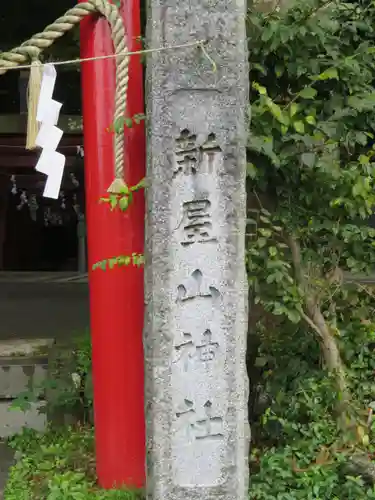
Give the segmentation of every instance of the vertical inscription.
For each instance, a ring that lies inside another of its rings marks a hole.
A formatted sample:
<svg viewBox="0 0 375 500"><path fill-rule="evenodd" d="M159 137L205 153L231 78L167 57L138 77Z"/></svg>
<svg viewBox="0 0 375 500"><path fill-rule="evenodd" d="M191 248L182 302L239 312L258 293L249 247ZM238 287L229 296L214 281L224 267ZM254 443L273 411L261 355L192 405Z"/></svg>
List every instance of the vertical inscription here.
<svg viewBox="0 0 375 500"><path fill-rule="evenodd" d="M172 45L190 42L192 38L208 40L207 52L214 55L221 74L215 74L193 46L165 56L153 51L147 66L149 87L148 100L149 107L148 172L153 189L147 189L146 250L151 265L145 267L146 314L144 347L145 351L147 414L148 497L152 500L244 500L248 498L247 478L248 472L247 459L246 392L247 386L245 360L248 285L245 270L246 170L246 145L248 134L245 123L248 105L248 79L246 31L246 2L205 1L163 2L151 0L149 7L149 43L152 48L161 41Z"/></svg>
<svg viewBox="0 0 375 500"><path fill-rule="evenodd" d="M176 286L175 313L178 319L176 323L172 369L174 390L173 395L175 425L172 436L174 463L174 478L177 485L184 486L196 483L213 486L222 482L221 472L221 458L224 452L226 439L224 418L225 410L225 383L224 378L225 350L221 327L220 293L217 277L220 271L218 267L218 245L220 238L217 216L218 196L215 174L222 159L222 152L213 133L203 137L198 137L185 128L176 140L175 158L173 175L176 180L175 191L176 206L181 214L175 233L174 257L179 263L177 268L192 269Z"/></svg>

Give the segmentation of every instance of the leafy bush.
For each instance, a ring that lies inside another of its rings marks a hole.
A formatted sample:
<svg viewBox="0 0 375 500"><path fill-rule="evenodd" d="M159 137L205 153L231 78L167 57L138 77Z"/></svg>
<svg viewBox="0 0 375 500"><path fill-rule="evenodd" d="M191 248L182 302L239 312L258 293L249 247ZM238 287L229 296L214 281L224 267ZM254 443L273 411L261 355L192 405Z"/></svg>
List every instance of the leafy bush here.
<svg viewBox="0 0 375 500"><path fill-rule="evenodd" d="M371 287L347 276L372 273L375 262L375 230L367 224L375 204L375 91L375 7L373 2L361 1L351 2L304 0L294 3L289 10L276 8L266 13L251 11L248 16L252 122L248 146L249 221L247 266L253 301L250 317L248 368L251 384L250 417L253 429L252 471L250 498L256 500L320 499L324 500L375 499L374 447L371 442L375 428L368 412L375 398L374 363L375 332L374 315L375 295Z"/></svg>
<svg viewBox="0 0 375 500"><path fill-rule="evenodd" d="M94 500L99 498L105 500L135 500L141 498L141 494L127 490L102 490L96 486L93 429L84 427L79 427L55 431L51 430L43 434L28 430L21 435L13 438L10 443L15 450L19 461L10 469L10 476L4 493L6 500Z"/></svg>

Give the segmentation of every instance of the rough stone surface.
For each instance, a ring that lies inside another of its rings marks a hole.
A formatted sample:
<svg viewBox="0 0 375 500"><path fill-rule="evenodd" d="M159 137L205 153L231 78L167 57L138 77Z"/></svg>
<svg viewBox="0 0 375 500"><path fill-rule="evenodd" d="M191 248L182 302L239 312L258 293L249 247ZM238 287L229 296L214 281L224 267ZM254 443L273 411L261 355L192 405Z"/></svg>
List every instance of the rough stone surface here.
<svg viewBox="0 0 375 500"><path fill-rule="evenodd" d="M25 412L11 408L13 400L19 396L23 392L39 388L47 376L48 368L48 358L49 352L53 344L53 339L35 339L29 340L17 339L12 341L0 341L0 438L4 438L21 431L23 427L27 427L39 430L44 430L46 423L46 418L44 414L39 413L39 408L45 404L42 400L36 404L32 404L30 409Z"/></svg>
<svg viewBox="0 0 375 500"><path fill-rule="evenodd" d="M53 344L53 339L42 339L24 340L18 339L11 341L0 341L0 399L9 399L16 398L20 393L40 387L43 382L46 378L48 369L48 353Z"/></svg>
<svg viewBox="0 0 375 500"><path fill-rule="evenodd" d="M2 364L0 359L0 399L10 399L18 397L20 393L41 387L47 375L47 360L29 359L27 361L18 359L16 361L9 359L6 364Z"/></svg>
<svg viewBox="0 0 375 500"><path fill-rule="evenodd" d="M52 339L19 339L8 340L4 340L0 341L0 363L3 363L4 358L17 357L28 357L33 356L48 355L48 350L52 347L54 340Z"/></svg>
<svg viewBox="0 0 375 500"><path fill-rule="evenodd" d="M45 402L31 403L31 408L25 412L15 409L11 409L12 401L0 401L0 439L9 437L22 431L24 427L41 431L45 431L47 421L45 413L39 411L44 407Z"/></svg>
<svg viewBox="0 0 375 500"><path fill-rule="evenodd" d="M215 62L216 70L200 48L195 47L155 53L148 60L148 103L149 129L148 174L149 180L146 231L146 319L145 336L148 497L153 500L244 500L247 496L247 464L249 433L247 421L247 378L245 364L247 313L247 286L244 263L245 211L245 159L247 88L248 74L245 44L245 0L189 0L150 0L148 35L150 47L181 44L207 39L205 50Z"/></svg>

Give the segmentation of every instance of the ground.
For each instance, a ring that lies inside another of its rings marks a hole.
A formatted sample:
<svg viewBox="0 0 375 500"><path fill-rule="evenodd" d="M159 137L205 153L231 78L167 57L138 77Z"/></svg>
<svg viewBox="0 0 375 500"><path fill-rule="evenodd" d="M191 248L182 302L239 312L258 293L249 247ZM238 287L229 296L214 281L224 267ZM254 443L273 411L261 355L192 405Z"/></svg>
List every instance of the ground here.
<svg viewBox="0 0 375 500"><path fill-rule="evenodd" d="M88 327L89 323L88 296L88 286L85 279L66 281L72 278L72 274L58 273L48 273L44 274L38 273L0 273L0 340L20 338L63 338L67 335L82 331Z"/></svg>

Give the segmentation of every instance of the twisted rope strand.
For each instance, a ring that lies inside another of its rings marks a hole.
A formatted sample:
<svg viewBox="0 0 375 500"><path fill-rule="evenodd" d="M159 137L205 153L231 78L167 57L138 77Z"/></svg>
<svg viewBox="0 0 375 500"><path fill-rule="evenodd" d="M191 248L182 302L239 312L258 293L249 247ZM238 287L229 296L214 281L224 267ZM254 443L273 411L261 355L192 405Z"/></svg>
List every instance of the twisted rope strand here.
<svg viewBox="0 0 375 500"><path fill-rule="evenodd" d="M88 15L98 12L105 17L110 25L116 58L116 85L115 100L114 123L125 114L127 102L127 94L129 78L129 61L125 28L118 8L107 0L89 0L70 9L53 23L45 28L43 32L36 34L16 48L0 54L0 75L5 74L8 70L39 58L42 51L48 48L59 38L78 24ZM123 177L124 137L122 133L114 135L114 174L115 178L108 191L115 194L120 194L122 188L126 186Z"/></svg>

